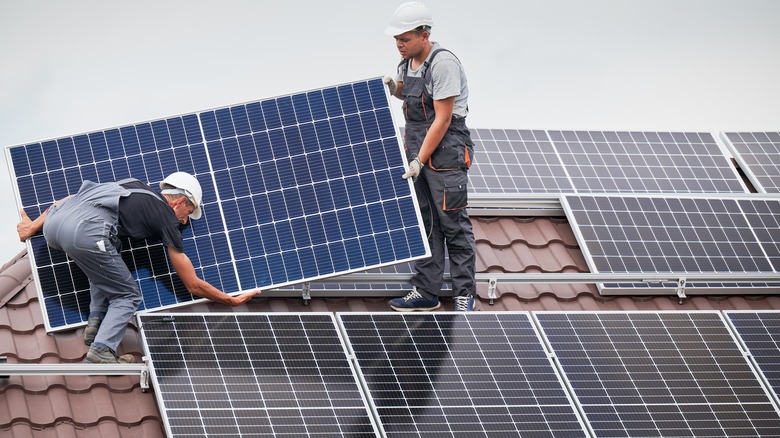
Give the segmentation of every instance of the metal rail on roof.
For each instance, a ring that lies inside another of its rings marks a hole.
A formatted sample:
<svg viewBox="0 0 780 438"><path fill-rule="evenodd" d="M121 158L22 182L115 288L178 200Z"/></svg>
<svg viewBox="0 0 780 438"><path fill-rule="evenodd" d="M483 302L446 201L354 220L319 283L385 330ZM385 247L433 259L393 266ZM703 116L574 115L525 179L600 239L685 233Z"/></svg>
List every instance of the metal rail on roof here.
<svg viewBox="0 0 780 438"><path fill-rule="evenodd" d="M4 363L0 365L0 376L34 376L57 375L101 375L108 376L139 375L141 390L145 393L149 387L149 373L148 366L144 363L114 364L64 363L34 364L22 363L10 364Z"/></svg>

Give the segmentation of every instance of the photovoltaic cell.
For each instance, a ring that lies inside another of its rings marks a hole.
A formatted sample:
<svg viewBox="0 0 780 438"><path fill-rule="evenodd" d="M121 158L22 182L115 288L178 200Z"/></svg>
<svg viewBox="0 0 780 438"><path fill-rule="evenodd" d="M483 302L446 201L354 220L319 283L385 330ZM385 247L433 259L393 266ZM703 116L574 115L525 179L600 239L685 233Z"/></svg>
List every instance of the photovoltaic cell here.
<svg viewBox="0 0 780 438"><path fill-rule="evenodd" d="M342 313L338 315L347 338L348 346L356 358L360 374L386 436L410 437L449 436L489 437L494 436L586 436L582 425L527 313L491 312L468 313L435 312L423 314L381 313Z"/></svg>
<svg viewBox="0 0 780 438"><path fill-rule="evenodd" d="M379 436L331 314L265 314L253 313L167 314L138 314L142 335L167 433L171 437L200 436L256 436L371 437Z"/></svg>
<svg viewBox="0 0 780 438"><path fill-rule="evenodd" d="M778 270L780 226L777 218L780 213L780 199L648 196L566 195L563 199L569 218L593 272L610 273L715 273L727 278L728 273L772 273ZM692 283L687 286L692 288L727 289L750 287L775 289L780 285L772 283ZM605 284L602 289L612 289L652 287L677 287L672 284Z"/></svg>
<svg viewBox="0 0 780 438"><path fill-rule="evenodd" d="M726 311L725 314L734 328L736 333L749 352L751 357L755 362L774 393L775 397L780 397L780 311Z"/></svg>
<svg viewBox="0 0 780 438"><path fill-rule="evenodd" d="M780 132L729 132L722 135L730 146L740 167L759 192L772 193L780 193Z"/></svg>
<svg viewBox="0 0 780 438"><path fill-rule="evenodd" d="M718 312L538 312L534 314L584 413L587 422L597 436L718 436L739 437L775 435L780 428L780 415Z"/></svg>
<svg viewBox="0 0 780 438"><path fill-rule="evenodd" d="M196 175L203 188L204 217L184 232L185 251L192 260L198 275L227 293L257 288L268 289L412 260L429 254L409 180L403 180L404 162L385 87L378 78L160 120L6 148L20 205L34 219L56 200L77 192L82 181L108 182L132 176L155 187L168 174L181 170ZM62 254L49 248L40 234L30 240L30 248L49 330L84 324L88 311L89 294L87 278ZM153 242L125 242L121 251L145 298L141 309L154 309L193 300L168 263L164 247Z"/></svg>

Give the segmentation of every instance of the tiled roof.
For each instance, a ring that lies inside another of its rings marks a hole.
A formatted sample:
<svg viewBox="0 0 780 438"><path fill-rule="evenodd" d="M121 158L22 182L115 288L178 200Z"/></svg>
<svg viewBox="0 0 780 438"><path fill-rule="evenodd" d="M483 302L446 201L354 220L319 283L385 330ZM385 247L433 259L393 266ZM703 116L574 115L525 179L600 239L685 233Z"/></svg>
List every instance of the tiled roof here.
<svg viewBox="0 0 780 438"><path fill-rule="evenodd" d="M112 436L153 438L165 436L153 389L142 392L139 376L114 376L13 376L0 380L0 436L19 437L103 437ZM566 218L534 217L473 218L478 251L477 270L481 273L568 272L587 272L587 266ZM780 296L691 296L680 305L676 296L639 297L635 296L603 297L592 284L498 284L497 299L490 305L484 284L479 287L479 309L501 311L517 310L536 311L568 310L683 310L780 309ZM76 363L82 361L87 349L81 341L81 329L46 334L29 260L25 251L0 268L0 356L6 356L8 363ZM286 298L259 297L242 306L232 309L219 304L202 301L172 310L178 312L245 311L264 312L316 312L387 311L386 298L367 297L314 298L305 304L299 295ZM133 353L139 361L142 353L137 329L131 325L119 349L120 353Z"/></svg>

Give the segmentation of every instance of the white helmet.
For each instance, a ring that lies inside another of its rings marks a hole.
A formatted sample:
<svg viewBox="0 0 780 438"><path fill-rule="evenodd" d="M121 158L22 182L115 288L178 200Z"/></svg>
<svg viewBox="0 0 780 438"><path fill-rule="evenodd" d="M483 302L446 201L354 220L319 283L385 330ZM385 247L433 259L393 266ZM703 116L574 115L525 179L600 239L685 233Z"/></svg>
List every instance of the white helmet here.
<svg viewBox="0 0 780 438"><path fill-rule="evenodd" d="M160 184L163 194L184 194L196 208L193 211L189 216L191 219L196 220L200 218L202 214L201 206L202 200L202 191L201 186L196 178L188 173L184 172L174 172L164 179Z"/></svg>
<svg viewBox="0 0 780 438"><path fill-rule="evenodd" d="M417 2L407 2L402 4L395 10L389 27L386 28L385 33L391 36L396 36L415 29L420 26L433 26L432 15L424 4Z"/></svg>

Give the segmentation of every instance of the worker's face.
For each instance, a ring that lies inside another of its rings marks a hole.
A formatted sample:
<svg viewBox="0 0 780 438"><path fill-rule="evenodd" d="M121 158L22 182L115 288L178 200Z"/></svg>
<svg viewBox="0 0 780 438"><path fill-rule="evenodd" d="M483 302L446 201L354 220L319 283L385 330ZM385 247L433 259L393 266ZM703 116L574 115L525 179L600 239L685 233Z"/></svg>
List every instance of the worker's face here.
<svg viewBox="0 0 780 438"><path fill-rule="evenodd" d="M396 46L403 59L412 59L418 57L424 52L425 44L428 40L429 32L419 32L415 30L412 30L396 36L394 37L396 41Z"/></svg>
<svg viewBox="0 0 780 438"><path fill-rule="evenodd" d="M189 219L189 215L194 211L195 207L184 197L178 197L171 205L180 224L185 225Z"/></svg>

